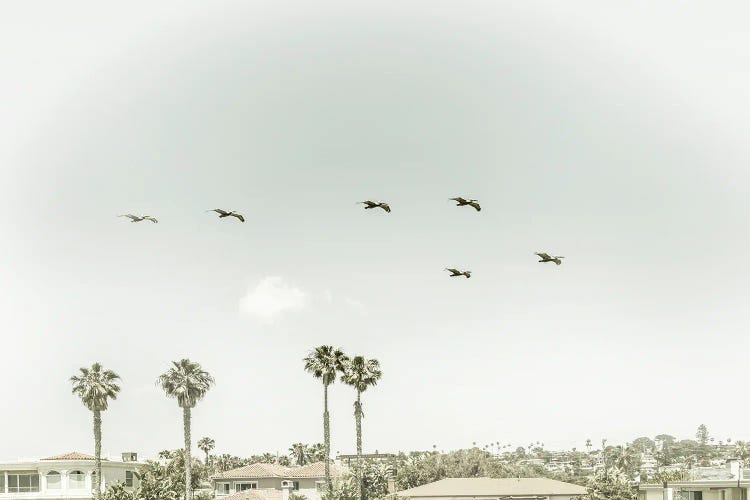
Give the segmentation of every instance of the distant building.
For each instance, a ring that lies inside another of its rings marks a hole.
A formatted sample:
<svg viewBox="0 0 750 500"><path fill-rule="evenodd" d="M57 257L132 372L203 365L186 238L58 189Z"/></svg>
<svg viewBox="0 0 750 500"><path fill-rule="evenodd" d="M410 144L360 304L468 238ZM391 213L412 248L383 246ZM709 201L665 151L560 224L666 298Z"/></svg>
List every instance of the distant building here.
<svg viewBox="0 0 750 500"><path fill-rule="evenodd" d="M516 500L569 500L579 495L583 495L587 492L586 488L572 484L545 478L449 478L406 490L395 492L398 497L411 500L455 500L459 499Z"/></svg>
<svg viewBox="0 0 750 500"><path fill-rule="evenodd" d="M231 470L212 476L211 479L216 498L223 500L288 500L290 494L294 493L303 495L309 500L321 500L321 491L325 483L325 462L318 462L303 466L293 466L289 467L270 463L257 463ZM346 472L346 468L336 464L330 464L331 477L337 477L342 475Z"/></svg>
<svg viewBox="0 0 750 500"><path fill-rule="evenodd" d="M50 499L83 500L92 499L95 485L95 457L76 452L39 459L23 460L12 462L0 462L0 500L45 500ZM136 453L123 453L119 460L102 458L102 492L108 486L121 481L129 489L134 489L137 485L136 469L143 463L138 462Z"/></svg>
<svg viewBox="0 0 750 500"><path fill-rule="evenodd" d="M750 486L750 469L743 469L738 459L728 459L724 467L704 467L696 468L685 471L687 476L685 480L673 481L663 484L639 484L639 500L747 500Z"/></svg>

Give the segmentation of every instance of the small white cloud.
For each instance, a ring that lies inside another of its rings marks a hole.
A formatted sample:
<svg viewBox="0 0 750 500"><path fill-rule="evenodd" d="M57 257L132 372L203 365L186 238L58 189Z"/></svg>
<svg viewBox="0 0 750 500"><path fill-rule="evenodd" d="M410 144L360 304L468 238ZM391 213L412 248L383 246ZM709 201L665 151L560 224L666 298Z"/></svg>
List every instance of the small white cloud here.
<svg viewBox="0 0 750 500"><path fill-rule="evenodd" d="M365 313L366 311L366 306L361 302L355 299L347 298L344 299L347 305L348 305L352 308L361 313Z"/></svg>
<svg viewBox="0 0 750 500"><path fill-rule="evenodd" d="M304 309L308 304L308 295L300 289L286 284L282 277L266 277L254 288L249 289L247 294L240 299L240 311L245 314L267 324L273 323L282 313Z"/></svg>

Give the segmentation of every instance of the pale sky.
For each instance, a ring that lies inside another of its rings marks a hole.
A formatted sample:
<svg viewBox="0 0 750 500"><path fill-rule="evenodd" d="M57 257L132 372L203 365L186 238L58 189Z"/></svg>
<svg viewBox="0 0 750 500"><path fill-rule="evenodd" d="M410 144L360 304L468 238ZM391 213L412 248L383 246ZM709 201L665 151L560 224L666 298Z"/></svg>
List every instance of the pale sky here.
<svg viewBox="0 0 750 500"><path fill-rule="evenodd" d="M136 451L145 456L182 446L181 412L154 384L170 362L188 356L213 374L218 383L194 411L193 437L213 436L217 453L249 455L322 440L322 386L302 369L306 351L322 343L380 360L385 376L364 398L364 450L452 449L497 441L519 445L539 440L551 448L583 447L586 438L614 442L666 432L689 438L701 422L718 438L749 439L745 403L750 264L744 254L748 244L750 148L745 137L750 116L750 5L746 2L482 1L182 2L7 2L0 17L0 255L3 403L0 459L94 450L90 414L70 392L69 376L98 360L122 376L122 392L104 416L104 453ZM338 383L331 388L332 451L354 452L353 390ZM480 199L483 211L453 207L447 198L460 195ZM366 211L355 202L370 198L388 201L394 212ZM535 250L566 256L562 266L536 263ZM248 220L218 219L211 208L238 209ZM127 222L123 212L158 216L160 224ZM472 279L448 278L445 266L473 270Z"/></svg>

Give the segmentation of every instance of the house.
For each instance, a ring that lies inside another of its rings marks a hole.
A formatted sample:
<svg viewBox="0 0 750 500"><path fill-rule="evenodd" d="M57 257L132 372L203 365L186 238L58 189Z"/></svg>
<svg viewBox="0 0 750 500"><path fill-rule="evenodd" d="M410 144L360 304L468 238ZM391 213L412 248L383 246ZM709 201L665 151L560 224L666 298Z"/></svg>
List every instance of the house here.
<svg viewBox="0 0 750 500"><path fill-rule="evenodd" d="M216 498L223 500L287 500L291 494L303 495L309 500L321 500L321 490L325 483L325 462L317 462L308 465L288 467L269 463L257 463L231 470L215 475L211 478ZM330 472L332 477L338 477L346 473L346 468L336 464L330 464Z"/></svg>
<svg viewBox="0 0 750 500"><path fill-rule="evenodd" d="M0 462L0 500L44 500L48 499L81 500L92 499L95 480L95 457L76 452L39 459L22 460L11 462ZM119 460L108 458L102 458L102 491L108 485L118 482L123 482L129 490L137 486L137 478L134 472L143 464L137 461L137 454L129 452L122 454Z"/></svg>
<svg viewBox="0 0 750 500"><path fill-rule="evenodd" d="M691 469L686 472L687 477L682 480L669 482L665 484L639 484L639 500L747 500L750 486L750 469L742 468L739 459L728 459L723 467L703 467Z"/></svg>
<svg viewBox="0 0 750 500"><path fill-rule="evenodd" d="M546 478L449 478L395 493L397 496L405 499L424 500L481 499L503 500L507 499L520 500L525 499L532 500L569 500L576 496L586 494L586 488L576 485Z"/></svg>

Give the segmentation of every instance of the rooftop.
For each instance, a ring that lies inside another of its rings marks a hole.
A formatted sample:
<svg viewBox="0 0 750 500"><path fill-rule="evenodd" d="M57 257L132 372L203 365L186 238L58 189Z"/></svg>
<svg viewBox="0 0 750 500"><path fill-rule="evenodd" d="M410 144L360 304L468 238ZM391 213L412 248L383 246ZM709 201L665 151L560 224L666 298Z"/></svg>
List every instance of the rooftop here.
<svg viewBox="0 0 750 500"><path fill-rule="evenodd" d="M95 456L85 454L77 452L71 452L69 453L42 458L41 460L49 461L56 460L95 460ZM102 460L107 460L106 458L102 458Z"/></svg>
<svg viewBox="0 0 750 500"><path fill-rule="evenodd" d="M397 492L397 496L412 497L465 497L498 496L511 495L515 496L526 495L582 495L586 493L586 488L569 483L545 478L449 478L410 489Z"/></svg>
<svg viewBox="0 0 750 500"><path fill-rule="evenodd" d="M316 462L303 466L294 466L288 467L271 463L257 463L226 471L216 475L212 476L212 479L243 479L266 478L321 478L325 477L325 462ZM331 476L337 476L343 474L344 470L342 467L335 464L330 464Z"/></svg>

